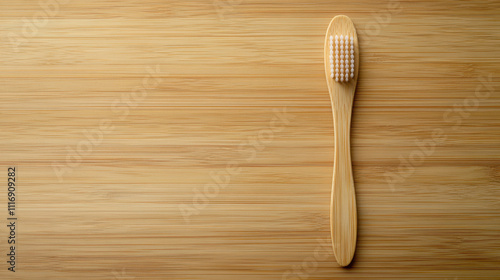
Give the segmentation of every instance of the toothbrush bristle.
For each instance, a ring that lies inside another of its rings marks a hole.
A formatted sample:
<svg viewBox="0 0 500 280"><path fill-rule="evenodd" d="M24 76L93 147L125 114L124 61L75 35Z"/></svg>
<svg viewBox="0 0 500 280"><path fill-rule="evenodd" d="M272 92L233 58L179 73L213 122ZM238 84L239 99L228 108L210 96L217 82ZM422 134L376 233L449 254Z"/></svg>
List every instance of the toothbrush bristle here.
<svg viewBox="0 0 500 280"><path fill-rule="evenodd" d="M332 34L329 38L329 47L330 77L335 79L336 82L349 82L354 76L355 69L354 68L355 64L354 57L354 37L347 35L335 35L335 38Z"/></svg>

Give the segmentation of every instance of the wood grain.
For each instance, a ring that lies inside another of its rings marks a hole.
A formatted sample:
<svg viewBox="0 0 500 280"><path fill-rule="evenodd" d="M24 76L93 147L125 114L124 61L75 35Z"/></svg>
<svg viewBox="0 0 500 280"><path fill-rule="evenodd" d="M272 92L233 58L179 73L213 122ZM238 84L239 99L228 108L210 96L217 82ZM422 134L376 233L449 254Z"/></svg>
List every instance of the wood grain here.
<svg viewBox="0 0 500 280"><path fill-rule="evenodd" d="M500 274L500 94L500 26L498 1L250 1L133 1L65 1L33 32L23 26L44 10L37 1L20 0L0 2L0 128L0 163L3 186L0 220L6 224L7 167L17 166L17 239L17 273L7 271L7 226L0 225L0 279L419 279L497 279ZM361 52L358 84L352 116L351 147L358 213L358 240L355 258L349 268L340 268L330 247L329 213L334 143L331 107L324 76L323 55L324 34L331 18L339 13L351 17L357 29ZM11 42L20 37L26 40L16 49ZM59 178L53 168L70 168ZM193 210L187 220L181 209ZM95 144L84 146L91 137Z"/></svg>

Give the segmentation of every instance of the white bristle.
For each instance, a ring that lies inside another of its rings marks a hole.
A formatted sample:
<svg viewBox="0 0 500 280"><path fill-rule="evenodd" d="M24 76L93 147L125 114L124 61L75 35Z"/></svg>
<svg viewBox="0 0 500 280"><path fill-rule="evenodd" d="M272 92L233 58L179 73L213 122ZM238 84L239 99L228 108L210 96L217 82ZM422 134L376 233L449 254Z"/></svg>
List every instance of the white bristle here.
<svg viewBox="0 0 500 280"><path fill-rule="evenodd" d="M354 36L344 35L329 35L329 43L330 51L329 55L330 69L330 77L335 79L336 82L347 82L354 77ZM335 56L333 55L335 52Z"/></svg>

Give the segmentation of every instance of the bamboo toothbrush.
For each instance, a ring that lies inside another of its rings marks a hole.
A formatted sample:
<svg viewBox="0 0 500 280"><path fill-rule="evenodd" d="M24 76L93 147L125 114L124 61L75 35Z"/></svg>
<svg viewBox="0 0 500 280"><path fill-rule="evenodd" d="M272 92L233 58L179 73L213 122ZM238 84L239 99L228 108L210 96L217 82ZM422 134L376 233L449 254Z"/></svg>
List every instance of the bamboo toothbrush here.
<svg viewBox="0 0 500 280"><path fill-rule="evenodd" d="M356 203L350 151L350 126L353 101L358 75L359 61L359 53L357 36L355 28L349 17L340 15L333 18L327 30L324 50L325 68L328 88L330 95L333 114L335 147L330 217L330 222L333 250L338 263L342 266L349 265L355 252L357 233L357 220Z"/></svg>

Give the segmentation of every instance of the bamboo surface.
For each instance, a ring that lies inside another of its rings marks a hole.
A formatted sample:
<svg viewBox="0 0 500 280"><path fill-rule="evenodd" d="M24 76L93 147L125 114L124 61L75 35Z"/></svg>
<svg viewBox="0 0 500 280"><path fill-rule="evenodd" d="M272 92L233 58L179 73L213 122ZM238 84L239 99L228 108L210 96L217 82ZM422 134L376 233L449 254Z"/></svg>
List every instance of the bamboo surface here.
<svg viewBox="0 0 500 280"><path fill-rule="evenodd" d="M0 163L3 188L0 216L0 279L243 279L500 279L500 49L500 1L252 1L133 1L62 1L48 10L36 1L0 1ZM324 35L331 19L340 13L349 16L356 26L361 50L358 85L354 100L351 131L351 149L358 215L358 241L354 260L348 268L338 266L331 248L329 217L334 144L332 113L323 64ZM7 168L16 166L16 273L8 271Z"/></svg>

